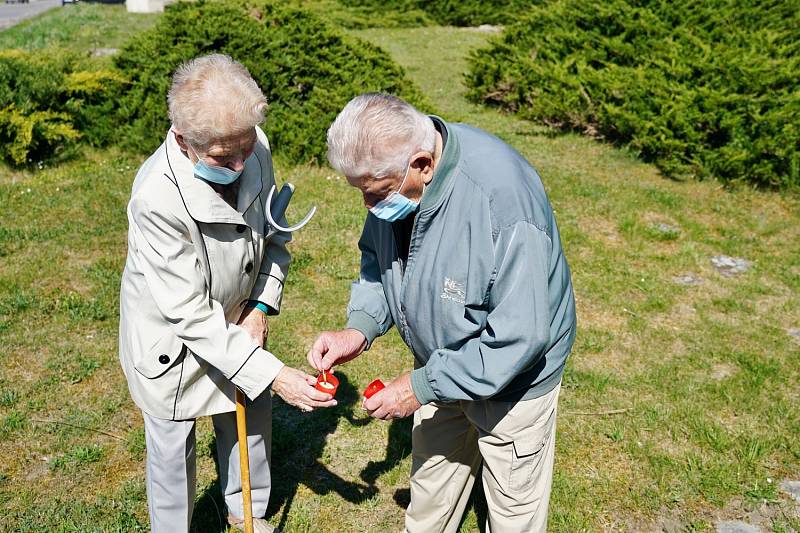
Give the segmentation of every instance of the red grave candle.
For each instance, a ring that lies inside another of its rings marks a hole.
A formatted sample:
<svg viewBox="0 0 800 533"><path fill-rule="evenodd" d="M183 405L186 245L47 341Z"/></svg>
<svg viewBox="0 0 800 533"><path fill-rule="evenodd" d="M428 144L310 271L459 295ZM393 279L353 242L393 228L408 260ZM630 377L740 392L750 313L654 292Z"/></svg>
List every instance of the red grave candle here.
<svg viewBox="0 0 800 533"><path fill-rule="evenodd" d="M367 400L373 395L379 391L385 388L385 384L379 379L376 379L369 384L364 391L363 395Z"/></svg>
<svg viewBox="0 0 800 533"><path fill-rule="evenodd" d="M338 378L334 375L329 372L323 372L318 376L317 381L315 385L315 389L322 392L335 396L335 394L339 384Z"/></svg>

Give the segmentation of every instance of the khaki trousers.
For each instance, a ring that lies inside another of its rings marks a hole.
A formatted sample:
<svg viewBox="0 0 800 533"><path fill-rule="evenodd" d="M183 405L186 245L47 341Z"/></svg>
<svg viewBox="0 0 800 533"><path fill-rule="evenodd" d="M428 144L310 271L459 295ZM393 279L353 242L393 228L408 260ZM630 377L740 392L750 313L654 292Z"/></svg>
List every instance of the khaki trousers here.
<svg viewBox="0 0 800 533"><path fill-rule="evenodd" d="M560 383L554 390L540 398L515 402L483 401L462 401L455 403L434 403L425 405L415 413L412 437L411 501L406 513L406 532L411 533L456 533L467 504L479 466L483 463L482 481L488 507L487 532L504 533L518 532L533 533L546 531L549 500L552 482L557 405Z"/></svg>

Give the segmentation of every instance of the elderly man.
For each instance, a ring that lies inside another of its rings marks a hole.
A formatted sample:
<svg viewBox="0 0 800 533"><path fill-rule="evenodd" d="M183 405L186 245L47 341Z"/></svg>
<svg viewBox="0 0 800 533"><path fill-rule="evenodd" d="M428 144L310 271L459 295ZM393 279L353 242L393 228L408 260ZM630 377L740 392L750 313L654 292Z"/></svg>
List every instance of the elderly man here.
<svg viewBox="0 0 800 533"><path fill-rule="evenodd" d="M360 241L361 276L352 286L346 330L320 333L308 355L309 363L322 371L358 356L394 324L415 357L415 368L363 402L372 417L388 419L413 415L411 501L406 513L406 530L412 533L456 532L480 465L489 512L487 532L545 532L553 465L557 401L564 366L574 340L576 319L570 272L563 253L553 212L537 173L523 157L505 143L481 130L425 115L396 97L367 93L348 102L328 131L328 155L331 165L361 191L368 213Z"/></svg>
<svg viewBox="0 0 800 533"><path fill-rule="evenodd" d="M331 397L314 389L315 378L284 365L276 356L262 349L268 333L267 315L278 314L290 257L286 250L287 235L275 231L265 219L266 197L274 182L270 148L258 124L263 121L266 99L245 68L227 56L211 55L192 60L177 68L168 97L171 128L165 141L140 168L135 179L128 209L129 228L127 260L121 283L120 358L133 400L143 410L147 451L147 494L152 531L174 533L189 530L195 495L195 418L211 414L216 435L221 484L230 524L241 527L243 511L234 401L236 386L251 400L247 410L248 443L254 517L265 515L270 493L271 388L287 402L304 410L335 405ZM274 531L264 519L254 521L257 532Z"/></svg>

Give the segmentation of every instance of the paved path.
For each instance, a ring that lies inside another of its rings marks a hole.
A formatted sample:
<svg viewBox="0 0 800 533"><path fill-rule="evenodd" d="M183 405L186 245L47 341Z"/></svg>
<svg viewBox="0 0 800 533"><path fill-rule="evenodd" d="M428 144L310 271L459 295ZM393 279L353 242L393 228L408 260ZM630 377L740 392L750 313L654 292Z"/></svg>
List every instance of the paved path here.
<svg viewBox="0 0 800 533"><path fill-rule="evenodd" d="M27 18L32 17L52 8L62 5L60 0L32 0L28 3L20 3L6 4L4 0L0 0L0 31L8 28Z"/></svg>

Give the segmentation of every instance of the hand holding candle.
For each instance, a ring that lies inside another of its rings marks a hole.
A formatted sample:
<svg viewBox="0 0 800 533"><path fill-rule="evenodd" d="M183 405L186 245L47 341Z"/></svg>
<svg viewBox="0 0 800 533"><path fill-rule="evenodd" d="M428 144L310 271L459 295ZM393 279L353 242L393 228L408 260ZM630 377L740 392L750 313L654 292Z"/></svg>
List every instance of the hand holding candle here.
<svg viewBox="0 0 800 533"><path fill-rule="evenodd" d="M335 396L339 383L338 378L328 371L323 370L323 371L318 377L315 386L315 390Z"/></svg>
<svg viewBox="0 0 800 533"><path fill-rule="evenodd" d="M376 379L369 384L364 391L363 395L365 399L369 399L373 395L379 391L385 388L385 384L379 379Z"/></svg>
<svg viewBox="0 0 800 533"><path fill-rule="evenodd" d="M385 420L407 417L422 406L414 395L410 378L410 373L406 373L391 382L382 389L373 391L369 398L365 398L362 405L372 417Z"/></svg>

